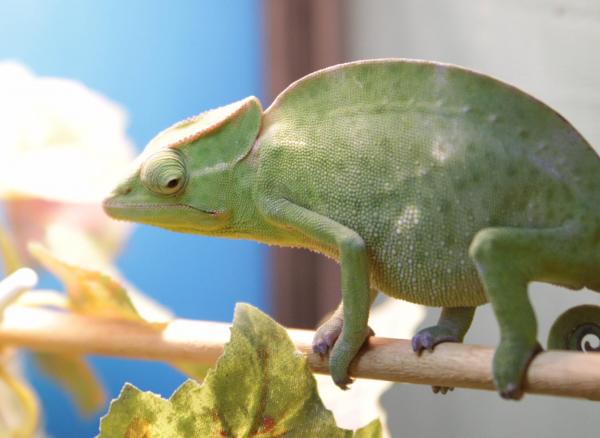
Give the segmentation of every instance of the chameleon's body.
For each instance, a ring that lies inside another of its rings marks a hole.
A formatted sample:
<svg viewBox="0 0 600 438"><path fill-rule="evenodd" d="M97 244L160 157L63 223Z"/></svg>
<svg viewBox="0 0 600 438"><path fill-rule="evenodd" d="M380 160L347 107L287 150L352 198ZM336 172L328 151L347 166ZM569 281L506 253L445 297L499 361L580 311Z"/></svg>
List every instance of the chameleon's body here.
<svg viewBox="0 0 600 438"><path fill-rule="evenodd" d="M471 321L475 306L491 301L501 326L502 340L494 363L497 386L504 396L519 398L522 375L537 348L535 319L525 291L529 281L546 281L577 289L586 286L600 291L600 159L577 131L554 111L524 93L491 78L456 67L418 61L382 60L347 64L316 72L288 87L263 115L256 98L250 98L180 123L155 137L139 160L140 168L115 190L114 196L105 202L106 211L114 217L148 223L180 231L258 240L266 243L310 248L338 259L342 266L343 305L316 334L314 350L325 353L331 346L331 372L338 385L345 386L348 365L366 336L370 289L377 289L391 296L426 305L445 307L439 325L421 331L412 341L417 352L446 340L461 341ZM593 323L600 324L600 313L596 312Z"/></svg>

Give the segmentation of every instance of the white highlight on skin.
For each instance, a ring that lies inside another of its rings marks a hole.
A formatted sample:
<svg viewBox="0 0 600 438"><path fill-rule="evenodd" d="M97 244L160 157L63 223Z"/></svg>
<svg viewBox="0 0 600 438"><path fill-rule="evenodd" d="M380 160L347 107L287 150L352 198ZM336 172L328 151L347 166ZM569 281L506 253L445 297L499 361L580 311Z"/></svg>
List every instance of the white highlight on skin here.
<svg viewBox="0 0 600 438"><path fill-rule="evenodd" d="M405 208L397 221L396 231L398 234L409 230L420 222L421 212L417 206L413 205L410 205Z"/></svg>
<svg viewBox="0 0 600 438"><path fill-rule="evenodd" d="M289 139L285 142L287 142L287 145L292 146L302 147L306 147L306 142L302 140L295 140Z"/></svg>
<svg viewBox="0 0 600 438"><path fill-rule="evenodd" d="M451 150L450 152L450 148L451 149L446 143L438 141L439 142L436 142L433 148L432 153L433 158L437 160L439 162L443 162L445 161L449 158Z"/></svg>

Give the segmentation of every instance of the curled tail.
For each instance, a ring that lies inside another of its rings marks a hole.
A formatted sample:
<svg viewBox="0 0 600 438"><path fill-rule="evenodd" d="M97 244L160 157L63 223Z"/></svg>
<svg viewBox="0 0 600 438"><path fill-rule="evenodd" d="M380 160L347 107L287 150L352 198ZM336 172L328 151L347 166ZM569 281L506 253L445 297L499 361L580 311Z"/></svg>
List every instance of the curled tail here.
<svg viewBox="0 0 600 438"><path fill-rule="evenodd" d="M552 326L548 338L548 350L568 350L590 352L600 352L600 306L590 305L581 305L568 310L559 316Z"/></svg>

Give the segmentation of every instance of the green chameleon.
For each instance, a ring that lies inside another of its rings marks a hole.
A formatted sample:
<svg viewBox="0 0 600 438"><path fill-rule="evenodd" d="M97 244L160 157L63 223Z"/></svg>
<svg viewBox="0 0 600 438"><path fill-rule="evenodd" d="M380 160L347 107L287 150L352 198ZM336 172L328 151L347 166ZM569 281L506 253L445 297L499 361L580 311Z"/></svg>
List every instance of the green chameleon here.
<svg viewBox="0 0 600 438"><path fill-rule="evenodd" d="M576 289L586 287L600 292L600 159L581 135L562 117L538 100L498 80L455 66L430 62L388 59L347 63L312 73L289 86L264 113L257 98L250 97L175 124L154 138L138 159L136 168L104 202L105 211L114 218L139 222L181 232L255 240L267 244L308 248L336 259L341 265L342 303L328 321L317 330L313 343L314 352L329 355L332 378L343 389L350 381L347 368L369 334L368 319L370 305L377 290L396 298L443 308L438 324L416 333L412 345L417 353L446 341L462 342L477 306L491 302L501 330L501 339L492 364L497 391L505 398L521 398L526 367L540 348L536 338L537 322L526 291L529 281L542 281ZM563 316L551 332L553 347L593 348L582 339L591 333L600 336L600 306L583 306Z"/></svg>

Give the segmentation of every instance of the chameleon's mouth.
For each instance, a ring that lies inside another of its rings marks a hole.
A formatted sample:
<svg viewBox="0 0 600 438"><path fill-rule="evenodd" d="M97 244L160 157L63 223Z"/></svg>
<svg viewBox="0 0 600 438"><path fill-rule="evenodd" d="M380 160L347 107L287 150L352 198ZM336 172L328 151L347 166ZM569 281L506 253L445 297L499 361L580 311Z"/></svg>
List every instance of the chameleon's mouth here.
<svg viewBox="0 0 600 438"><path fill-rule="evenodd" d="M128 203L116 201L114 198L108 198L103 201L103 207L106 213L113 217L113 213L119 214L125 211L150 211L154 212L162 210L193 210L208 215L216 216L222 213L221 212L205 210L185 204L177 203L162 204L154 203L156 204L140 203Z"/></svg>
<svg viewBox="0 0 600 438"><path fill-rule="evenodd" d="M124 202L116 196L104 200L102 205L105 212L111 217L118 220L137 222L158 226L171 229L180 227L204 229L218 227L226 215L224 212L205 210L185 204L179 203L150 203Z"/></svg>

